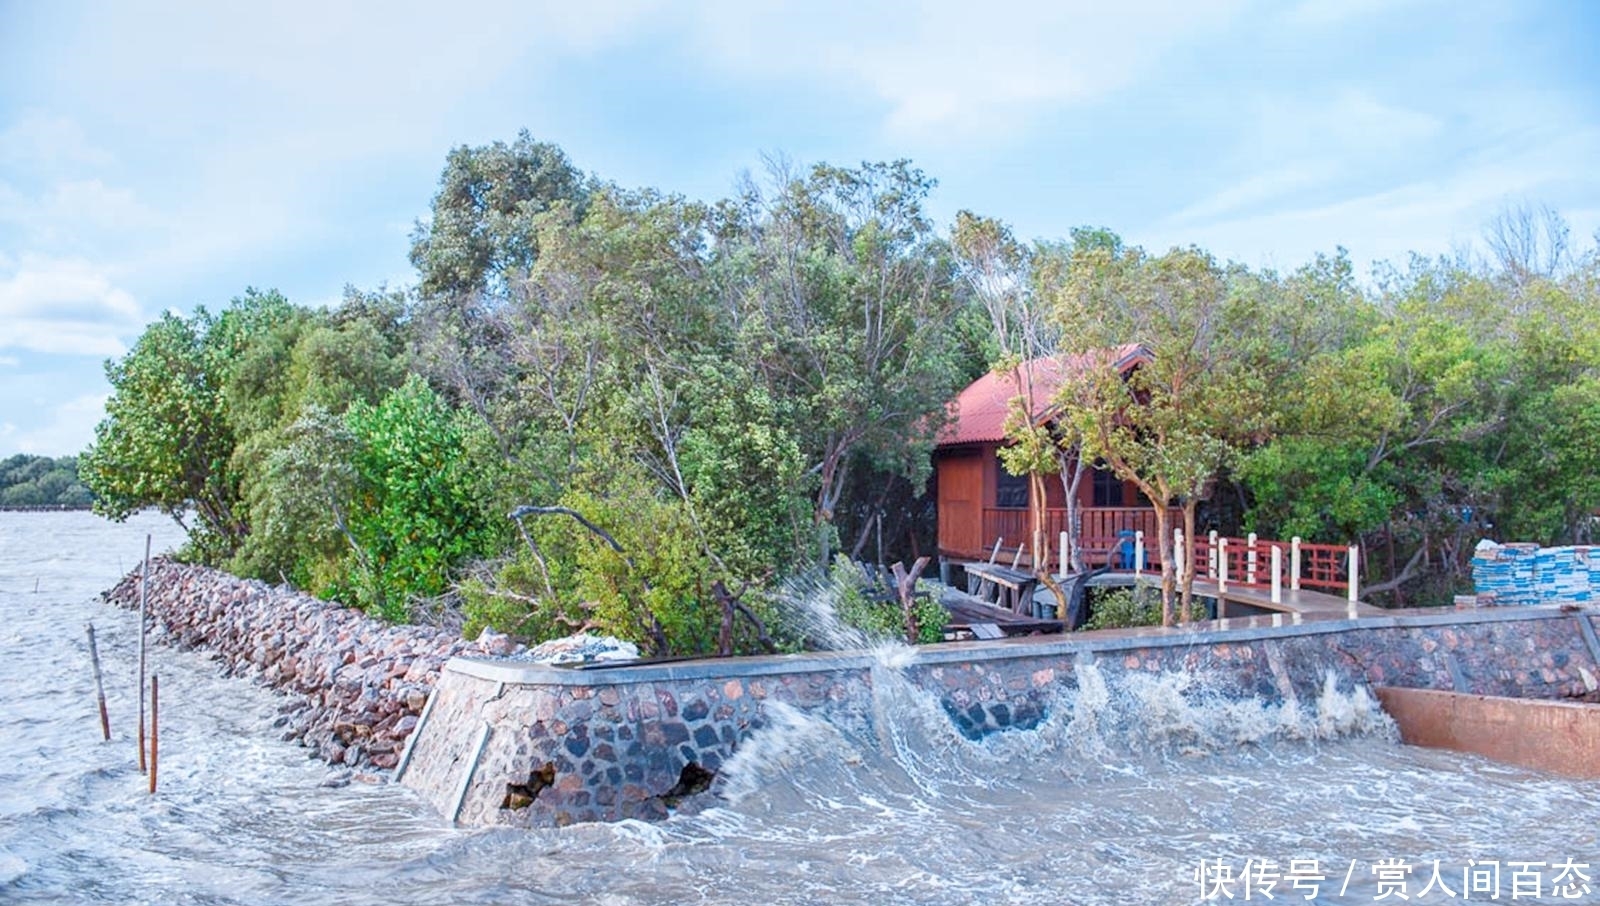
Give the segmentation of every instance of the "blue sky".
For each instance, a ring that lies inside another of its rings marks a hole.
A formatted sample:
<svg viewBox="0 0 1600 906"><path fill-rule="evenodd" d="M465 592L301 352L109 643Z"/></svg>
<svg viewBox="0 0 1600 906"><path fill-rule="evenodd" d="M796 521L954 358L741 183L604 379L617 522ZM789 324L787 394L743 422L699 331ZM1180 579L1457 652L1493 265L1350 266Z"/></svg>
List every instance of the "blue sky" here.
<svg viewBox="0 0 1600 906"><path fill-rule="evenodd" d="M1370 262L1469 249L1501 206L1532 201L1557 208L1586 248L1600 226L1600 2L1562 2L1089 2L866 4L843 2L494 2L83 3L0 0L0 453L75 453L90 440L108 390L102 370L163 309L217 308L249 286L278 288L302 304L334 301L344 287L410 284L407 234L425 212L449 147L512 139L521 127L562 146L580 167L617 182L715 200L768 154L846 164L908 157L940 181L931 210L945 224L963 207L1008 221L1023 238L1061 238L1075 225L1105 225L1152 249L1195 243L1222 257L1287 270L1342 244L1364 272Z"/></svg>

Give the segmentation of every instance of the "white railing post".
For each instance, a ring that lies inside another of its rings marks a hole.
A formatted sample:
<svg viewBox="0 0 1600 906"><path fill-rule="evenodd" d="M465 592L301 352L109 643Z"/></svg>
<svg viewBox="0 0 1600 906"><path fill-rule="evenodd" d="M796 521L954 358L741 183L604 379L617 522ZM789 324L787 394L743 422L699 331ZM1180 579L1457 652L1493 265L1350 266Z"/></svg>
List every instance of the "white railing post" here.
<svg viewBox="0 0 1600 906"><path fill-rule="evenodd" d="M1358 549L1357 545L1351 545L1348 550L1348 601L1354 603L1358 601Z"/></svg>
<svg viewBox="0 0 1600 906"><path fill-rule="evenodd" d="M1282 603L1282 546L1274 543L1271 547L1271 599L1273 603Z"/></svg>
<svg viewBox="0 0 1600 906"><path fill-rule="evenodd" d="M1144 561L1144 532L1136 529L1135 536L1134 570L1136 577L1142 573Z"/></svg>
<svg viewBox="0 0 1600 906"><path fill-rule="evenodd" d="M1298 591L1301 587L1301 538L1295 535L1291 541L1291 562L1289 571L1290 581L1290 588Z"/></svg>
<svg viewBox="0 0 1600 906"><path fill-rule="evenodd" d="M1186 573L1186 558L1184 554L1184 536L1182 528L1176 528L1173 533L1173 562L1177 579L1180 583L1184 580Z"/></svg>
<svg viewBox="0 0 1600 906"><path fill-rule="evenodd" d="M1063 531L1059 533L1059 566L1058 577L1063 577L1067 575L1069 571L1069 555L1068 546L1069 536L1067 532Z"/></svg>
<svg viewBox="0 0 1600 906"><path fill-rule="evenodd" d="M1217 540L1216 561L1218 565L1217 579L1219 591L1226 591L1228 578L1227 539L1224 537Z"/></svg>
<svg viewBox="0 0 1600 906"><path fill-rule="evenodd" d="M1217 531L1211 530L1208 536L1209 541L1208 558L1208 578L1216 579L1218 575L1218 535Z"/></svg>
<svg viewBox="0 0 1600 906"><path fill-rule="evenodd" d="M1256 532L1249 532L1247 538L1246 584L1254 586L1257 579L1257 536Z"/></svg>

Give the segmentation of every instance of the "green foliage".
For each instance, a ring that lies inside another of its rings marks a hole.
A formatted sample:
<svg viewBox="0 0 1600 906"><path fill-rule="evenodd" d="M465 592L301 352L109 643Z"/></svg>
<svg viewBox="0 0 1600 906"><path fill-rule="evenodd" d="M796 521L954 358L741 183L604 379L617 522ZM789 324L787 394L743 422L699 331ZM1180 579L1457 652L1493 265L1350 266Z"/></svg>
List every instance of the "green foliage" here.
<svg viewBox="0 0 1600 906"><path fill-rule="evenodd" d="M735 331L734 359L777 400L787 402L786 421L816 479L813 513L820 563L825 563L832 524L853 462L861 459L919 482L926 477L932 437L942 422L944 404L959 386L962 357L951 326L963 304L954 287L954 266L945 244L936 238L921 206L935 183L904 160L850 170L820 165L803 174L775 172L769 196L752 186L736 201L718 209L719 254L713 268Z"/></svg>
<svg viewBox="0 0 1600 906"><path fill-rule="evenodd" d="M1251 490L1255 504L1248 515L1247 527L1273 538L1301 537L1311 541L1348 543L1383 526L1403 498L1387 477L1389 469L1368 470L1367 465L1370 447L1355 442L1338 445L1301 437L1290 437L1252 452L1240 465L1237 475Z"/></svg>
<svg viewBox="0 0 1600 906"><path fill-rule="evenodd" d="M1130 588L1094 590L1090 618L1083 628L1091 630L1141 627L1162 625L1161 595L1158 588L1140 584Z"/></svg>
<svg viewBox="0 0 1600 906"><path fill-rule="evenodd" d="M57 459L27 454L17 454L0 461L0 507L32 507L41 506L82 507L93 503L93 496L86 486L79 481L77 458L70 456Z"/></svg>
<svg viewBox="0 0 1600 906"><path fill-rule="evenodd" d="M462 432L455 416L420 378L412 377L375 406L358 400L344 418L352 440L353 498L348 511L348 534L353 547L343 587L337 596L392 619L405 619L413 598L440 594L448 586L452 567L480 552L479 539L484 532L461 470Z"/></svg>
<svg viewBox="0 0 1600 906"><path fill-rule="evenodd" d="M714 651L721 614L711 602L712 565L698 542L697 532L682 501L667 494L635 464L614 460L581 478L556 504L578 513L612 537L621 551L577 520L561 513L523 517L528 546L504 563L490 581L481 576L466 586L468 632L484 625L536 640L585 628L632 641L654 655Z"/></svg>
<svg viewBox="0 0 1600 906"><path fill-rule="evenodd" d="M510 146L498 141L482 147L461 146L451 150L434 199L429 223L415 226L410 258L420 275L423 293L444 295L468 293L487 289L503 293L531 268L539 254L537 226L540 215L559 203L582 204L588 194L585 179L556 145L534 141L525 129Z"/></svg>
<svg viewBox="0 0 1600 906"><path fill-rule="evenodd" d="M803 543L809 484L805 477L805 457L766 387L743 383L726 368L703 362L689 388L694 420L683 435L679 457L689 503L700 522L698 527L719 562L733 577L757 579L792 559Z"/></svg>
<svg viewBox="0 0 1600 906"><path fill-rule="evenodd" d="M904 609L898 600L889 599L864 585L861 571L845 557L841 556L834 561L829 574L829 589L836 617L844 624L861 632L868 644L892 640L907 641ZM944 630L950 619L950 613L931 593L931 587L929 593L914 598L913 612L918 628L916 644L930 644L942 641Z"/></svg>
<svg viewBox="0 0 1600 906"><path fill-rule="evenodd" d="M842 528L863 539L885 509L897 511L891 546L912 535L933 441L954 391L993 363L1006 370L1038 354L1079 353L1048 426L1014 416L1004 462L1040 495L1045 477L1077 461L1101 463L1191 519L1242 520L1260 532L1379 547L1398 586L1449 588L1481 533L1548 543L1592 541L1600 494L1600 252L1569 254L1563 225L1501 225L1495 263L1417 258L1362 285L1342 249L1285 275L1219 262L1199 248L1149 254L1103 229L1074 231L1070 241L1021 243L998 221L962 211L946 240L923 210L935 182L907 162L784 169L714 205L598 183L577 171L559 149L521 134L516 141L451 151L428 220L412 237L421 294L353 293L331 311L294 306L277 293L248 290L218 313L163 314L107 372L113 391L75 491L66 472L12 458L0 473L0 503L93 494L97 510L116 519L150 506L192 523L191 554L251 576L285 580L396 617L461 583L469 632L489 624L535 640L590 625L675 654L711 651L721 623L709 589L719 580L761 609L774 582L828 558ZM535 518L519 529L505 514L527 503L570 505L617 536L623 555L568 518ZM1098 350L1138 343L1150 354L1132 371L1113 369ZM899 624L863 609L862 624Z"/></svg>
<svg viewBox="0 0 1600 906"><path fill-rule="evenodd" d="M107 362L106 374L113 391L106 405L107 417L96 427L96 440L80 460L80 473L96 497L96 512L118 521L141 508L154 507L182 522L191 511L199 522L190 530L191 553L206 562L219 563L238 546L248 529L239 512L239 477L229 465L236 440L224 413L219 366L225 359L227 335L211 330L217 321L202 308L188 319L168 312L147 328L124 359Z"/></svg>
<svg viewBox="0 0 1600 906"><path fill-rule="evenodd" d="M1065 352L1076 355L1074 367L1065 368L1057 402L1063 422L1078 441L1083 459L1103 461L1118 477L1135 482L1147 498L1156 502L1157 542L1161 548L1164 623L1173 623L1176 579L1166 504L1182 506L1186 524L1193 525L1199 502L1209 499L1219 478L1252 446L1272 434L1274 410L1267 402L1268 376L1257 341L1263 318L1256 296L1231 289L1228 271L1199 249L1176 249L1155 258L1103 231L1078 231L1073 246L1043 256L1035 278L1044 281L1040 293L1050 298ZM1133 356L1128 344L1137 344L1146 357L1132 368L1121 366ZM1182 588L1183 618L1188 620L1192 590Z"/></svg>

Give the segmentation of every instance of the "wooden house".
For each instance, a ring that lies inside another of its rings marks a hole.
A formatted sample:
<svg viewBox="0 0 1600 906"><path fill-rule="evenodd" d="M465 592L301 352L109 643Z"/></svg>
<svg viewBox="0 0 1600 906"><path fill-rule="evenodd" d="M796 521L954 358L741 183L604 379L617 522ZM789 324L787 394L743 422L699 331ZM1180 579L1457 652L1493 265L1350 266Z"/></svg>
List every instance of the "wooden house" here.
<svg viewBox="0 0 1600 906"><path fill-rule="evenodd" d="M1028 411L1037 424L1050 421L1053 399L1066 368L1081 367L1082 360L1048 357L1027 361L1015 371L985 374L962 391L951 404L949 421L938 436L933 459L935 473L938 541L940 557L953 561L988 560L999 542L1003 563L1010 564L1019 545L1028 543L1031 527L1028 480L1007 473L997 453L1006 443L1004 427L1012 398L1029 395ZM1078 489L1079 540L1089 565L1105 565L1133 532L1143 531L1147 540L1146 564L1155 564L1155 514L1134 483L1120 480L1103 467L1087 471ZM1068 527L1063 483L1053 475L1046 483L1047 536L1052 546ZM1149 351L1140 345L1126 345L1109 351L1124 376L1151 359ZM1032 565L1037 552L1024 550L1021 561ZM1051 565L1058 568L1059 550L1047 551Z"/></svg>

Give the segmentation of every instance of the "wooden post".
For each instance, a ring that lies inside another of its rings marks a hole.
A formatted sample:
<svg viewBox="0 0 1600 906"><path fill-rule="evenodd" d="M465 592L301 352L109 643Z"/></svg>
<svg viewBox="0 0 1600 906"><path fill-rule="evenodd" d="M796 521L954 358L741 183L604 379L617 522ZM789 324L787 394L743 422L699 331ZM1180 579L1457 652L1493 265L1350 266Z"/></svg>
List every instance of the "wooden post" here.
<svg viewBox="0 0 1600 906"><path fill-rule="evenodd" d="M1069 536L1068 532L1063 531L1059 533L1059 549L1060 555L1058 577L1065 577L1069 571Z"/></svg>
<svg viewBox="0 0 1600 906"><path fill-rule="evenodd" d="M1144 534L1142 530L1135 531L1135 542L1134 571L1137 578L1142 572L1144 560Z"/></svg>
<svg viewBox="0 0 1600 906"><path fill-rule="evenodd" d="M1001 548L1003 540L1003 536L997 538L988 561L989 565L993 565Z"/></svg>
<svg viewBox="0 0 1600 906"><path fill-rule="evenodd" d="M90 622L86 627L89 651L96 690L99 714L104 740L109 741L111 737L109 727L109 719L107 705L103 685L103 676L97 648L94 626Z"/></svg>
<svg viewBox="0 0 1600 906"><path fill-rule="evenodd" d="M1011 567L1013 569L1019 568L1020 560L1027 546L1026 543L1020 543L1014 555Z"/></svg>
<svg viewBox="0 0 1600 906"><path fill-rule="evenodd" d="M1271 546L1271 599L1273 603L1282 603L1282 546L1276 543Z"/></svg>
<svg viewBox="0 0 1600 906"><path fill-rule="evenodd" d="M1217 579L1219 591L1226 591L1228 578L1227 539L1224 537L1217 540L1217 545L1213 552L1217 566Z"/></svg>
<svg viewBox="0 0 1600 906"><path fill-rule="evenodd" d="M1351 545L1348 550L1348 601L1353 604L1358 601L1358 583L1359 577L1358 566L1359 548L1355 545Z"/></svg>
<svg viewBox="0 0 1600 906"><path fill-rule="evenodd" d="M1174 546L1173 555L1175 568L1174 572L1179 583L1185 580L1187 559L1184 553L1184 536L1182 528L1175 528L1174 533Z"/></svg>
<svg viewBox="0 0 1600 906"><path fill-rule="evenodd" d="M1209 543L1208 564L1208 578L1216 579L1218 575L1218 535L1217 531L1211 530L1208 536Z"/></svg>
<svg viewBox="0 0 1600 906"><path fill-rule="evenodd" d="M1290 586L1292 590L1299 590L1301 586L1301 538L1295 535L1291 541L1291 560L1289 573L1290 579Z"/></svg>
<svg viewBox="0 0 1600 906"><path fill-rule="evenodd" d="M1247 536L1246 584L1255 585L1257 577L1257 536L1256 532L1250 532Z"/></svg>
<svg viewBox="0 0 1600 906"><path fill-rule="evenodd" d="M138 640L138 693L139 703L138 750L138 766L141 773L147 771L145 733L146 626L147 618L148 579L151 536L147 534L145 554L141 570Z"/></svg>
<svg viewBox="0 0 1600 906"><path fill-rule="evenodd" d="M150 691L150 746L149 769L149 793L153 795L156 791L157 785L158 743L159 732L158 727L158 675L153 674L151 678Z"/></svg>

